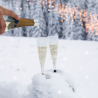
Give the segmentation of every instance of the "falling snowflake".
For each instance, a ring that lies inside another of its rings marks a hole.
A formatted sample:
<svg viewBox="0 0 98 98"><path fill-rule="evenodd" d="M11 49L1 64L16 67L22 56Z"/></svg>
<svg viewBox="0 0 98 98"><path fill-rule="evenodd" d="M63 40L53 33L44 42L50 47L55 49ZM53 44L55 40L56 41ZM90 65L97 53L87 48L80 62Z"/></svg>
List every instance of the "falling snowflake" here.
<svg viewBox="0 0 98 98"><path fill-rule="evenodd" d="M58 90L58 94L61 94L63 92L60 90Z"/></svg>
<svg viewBox="0 0 98 98"><path fill-rule="evenodd" d="M14 38L10 38L10 41L13 42L14 40Z"/></svg>
<svg viewBox="0 0 98 98"><path fill-rule="evenodd" d="M87 51L85 51L85 53L87 56L89 52Z"/></svg>
<svg viewBox="0 0 98 98"><path fill-rule="evenodd" d="M85 79L89 79L89 76L87 75L86 74Z"/></svg>
<svg viewBox="0 0 98 98"><path fill-rule="evenodd" d="M67 61L67 60L66 56L63 60L63 61Z"/></svg>
<svg viewBox="0 0 98 98"><path fill-rule="evenodd" d="M17 76L13 76L13 79L16 80L17 80Z"/></svg>

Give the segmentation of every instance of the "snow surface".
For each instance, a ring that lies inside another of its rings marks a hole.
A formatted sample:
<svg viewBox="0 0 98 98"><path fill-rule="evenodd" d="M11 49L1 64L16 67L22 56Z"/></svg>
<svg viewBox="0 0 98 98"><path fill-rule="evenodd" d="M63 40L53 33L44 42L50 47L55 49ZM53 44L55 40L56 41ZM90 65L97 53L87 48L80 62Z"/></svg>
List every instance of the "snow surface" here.
<svg viewBox="0 0 98 98"><path fill-rule="evenodd" d="M64 72L57 70L57 73L53 73L53 70L50 70L45 72L45 76L40 74L36 74L33 78L32 81L32 85L30 90L29 88L29 92L33 92L31 93L26 97L29 98L27 97L31 98L79 98L75 92L75 88L73 87L75 87L74 82L73 82L71 77L66 74L64 74ZM33 94L33 97L32 96Z"/></svg>
<svg viewBox="0 0 98 98"><path fill-rule="evenodd" d="M37 81L37 86L39 87L39 91L43 91L46 89L41 90L41 83L44 88L46 86L42 84L46 83L49 87L48 91L54 91L54 94L56 94L56 89L58 95L52 96L54 98L64 98L66 98L62 96L67 96L68 94L68 98L77 98L98 98L98 93L97 95L98 89L98 76L97 78L98 70L98 47L97 42L86 41L82 41L78 40L79 41L63 40L59 40L59 48L58 53L57 66L58 72L62 72L60 73L55 73L57 74L52 73L53 67L49 49L48 47L46 62L45 65L45 70L46 76L44 77L40 74L41 72L40 67L37 50L37 45L36 38L32 38L12 37L8 37L0 36L0 98L30 98L34 96L34 92L33 91L36 86L34 81ZM73 92L72 88L74 88L76 92ZM49 82L46 81L51 81L50 86L49 86ZM47 76L49 78L51 78L46 80ZM57 86L57 89L53 88ZM62 81L65 79L67 81ZM63 93L65 91L68 93ZM47 94L48 92L44 93ZM38 94L37 91L36 94ZM39 81L36 80L41 80ZM64 87L62 86L65 85Z"/></svg>

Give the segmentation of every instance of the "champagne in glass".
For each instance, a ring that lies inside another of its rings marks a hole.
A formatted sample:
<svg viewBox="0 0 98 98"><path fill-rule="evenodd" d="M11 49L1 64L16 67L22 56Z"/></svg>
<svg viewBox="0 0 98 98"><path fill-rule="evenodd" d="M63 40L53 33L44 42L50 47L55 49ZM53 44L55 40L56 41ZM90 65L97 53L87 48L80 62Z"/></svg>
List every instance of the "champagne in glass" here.
<svg viewBox="0 0 98 98"><path fill-rule="evenodd" d="M49 44L51 56L53 63L54 72L56 72L56 64L57 58L58 46L58 36L49 36Z"/></svg>
<svg viewBox="0 0 98 98"><path fill-rule="evenodd" d="M41 68L41 72L43 76L44 74L44 68L46 56L47 48L47 38L45 37L38 37L37 39L38 51L39 59Z"/></svg>

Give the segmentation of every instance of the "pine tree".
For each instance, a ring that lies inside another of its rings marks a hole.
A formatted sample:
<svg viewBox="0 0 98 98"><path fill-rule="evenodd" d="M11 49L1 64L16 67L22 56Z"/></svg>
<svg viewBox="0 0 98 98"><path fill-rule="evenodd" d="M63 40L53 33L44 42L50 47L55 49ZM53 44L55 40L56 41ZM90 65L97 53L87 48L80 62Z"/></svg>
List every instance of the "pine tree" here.
<svg viewBox="0 0 98 98"><path fill-rule="evenodd" d="M77 39L81 40L85 40L86 38L86 34L85 29L83 25L83 18L82 11L84 10L75 10L77 11L73 14L75 14L74 23L75 28L73 30L73 39L77 40Z"/></svg>
<svg viewBox="0 0 98 98"><path fill-rule="evenodd" d="M46 31L46 24L43 12L42 10L41 1L37 0L36 0L35 11L34 17L32 18L40 20L39 21L39 27L35 27L33 30L33 32L32 37L36 37L40 36L44 37L42 36L47 36Z"/></svg>
<svg viewBox="0 0 98 98"><path fill-rule="evenodd" d="M31 1L29 5L30 9L29 14L30 12L30 19L34 19L35 11L35 2L32 1L34 0L31 0ZM29 35L31 38L34 32L34 28L36 27L33 26L28 27L30 28L29 34L31 35Z"/></svg>
<svg viewBox="0 0 98 98"><path fill-rule="evenodd" d="M48 11L49 9L48 20L48 36L55 35L55 27L54 14L52 3L52 1L50 0L49 3L49 7Z"/></svg>
<svg viewBox="0 0 98 98"><path fill-rule="evenodd" d="M62 38L65 39L72 39L73 38L72 35L73 31L72 33L73 27L73 14L71 13L72 9L70 3L67 3L65 7L65 12L64 12L62 17L61 15L62 19L62 23L63 21L62 26Z"/></svg>
<svg viewBox="0 0 98 98"><path fill-rule="evenodd" d="M48 36L48 4L47 0L44 0L43 11L45 21L46 27L46 36Z"/></svg>
<svg viewBox="0 0 98 98"><path fill-rule="evenodd" d="M97 15L96 15L98 12L97 11L98 5L98 1L96 0L86 0L85 4L86 4L87 9L85 10L87 10L88 18L87 17L88 21L85 22L89 24L89 27L87 28L88 30L88 34L87 39L90 40L97 40L98 39L97 30L98 29L96 29L98 25L97 24ZM95 17L96 17L96 18L95 19Z"/></svg>
<svg viewBox="0 0 98 98"><path fill-rule="evenodd" d="M34 0L31 0L29 3L29 9L30 19L33 19L35 12L35 5L33 1Z"/></svg>
<svg viewBox="0 0 98 98"><path fill-rule="evenodd" d="M23 10L22 14L22 18L26 18L29 19L29 9L28 4L29 4L27 0L24 0L22 1L23 3L22 7L23 5L23 9L22 12ZM22 27L23 32L23 36L28 37L29 37L29 27L25 26L26 27Z"/></svg>
<svg viewBox="0 0 98 98"><path fill-rule="evenodd" d="M59 36L60 39L62 35L61 34L61 15L59 11L60 9L59 2L60 4L59 0L56 1L58 2L55 2L54 17L54 21L55 29L55 34Z"/></svg>

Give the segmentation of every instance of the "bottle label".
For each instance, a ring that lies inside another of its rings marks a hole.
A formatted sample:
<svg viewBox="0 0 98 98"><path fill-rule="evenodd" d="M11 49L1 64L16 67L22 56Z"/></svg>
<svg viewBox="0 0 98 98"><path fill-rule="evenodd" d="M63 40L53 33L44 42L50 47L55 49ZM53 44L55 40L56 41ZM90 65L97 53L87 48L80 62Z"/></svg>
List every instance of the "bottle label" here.
<svg viewBox="0 0 98 98"><path fill-rule="evenodd" d="M19 20L14 20L14 28L16 28L19 22Z"/></svg>
<svg viewBox="0 0 98 98"><path fill-rule="evenodd" d="M8 27L11 22L6 22L6 26L5 31L8 31L9 30Z"/></svg>

